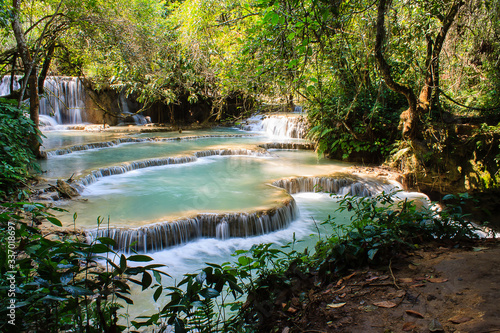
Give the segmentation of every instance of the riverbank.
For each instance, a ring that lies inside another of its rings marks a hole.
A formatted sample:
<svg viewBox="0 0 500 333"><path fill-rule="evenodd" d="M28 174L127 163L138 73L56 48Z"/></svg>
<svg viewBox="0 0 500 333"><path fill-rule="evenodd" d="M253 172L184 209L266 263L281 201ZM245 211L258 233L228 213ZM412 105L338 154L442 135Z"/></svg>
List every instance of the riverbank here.
<svg viewBox="0 0 500 333"><path fill-rule="evenodd" d="M351 271L335 282L322 288L314 286L314 277L303 281L299 288L294 288L286 298L281 298L261 331L266 332L416 332L500 332L500 318L498 311L498 301L500 294L498 287L498 277L500 273L500 240L479 240L463 244L439 243L428 244L413 252L399 255L386 266L372 267Z"/></svg>

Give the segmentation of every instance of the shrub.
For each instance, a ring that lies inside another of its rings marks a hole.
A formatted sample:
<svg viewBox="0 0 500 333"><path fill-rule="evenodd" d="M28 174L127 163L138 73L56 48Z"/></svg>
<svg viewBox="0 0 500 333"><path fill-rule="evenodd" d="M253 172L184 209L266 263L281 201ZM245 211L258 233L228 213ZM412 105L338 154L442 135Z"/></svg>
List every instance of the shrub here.
<svg viewBox="0 0 500 333"><path fill-rule="evenodd" d="M23 115L23 111L15 106L14 102L0 98L0 197L13 194L16 189L26 184L26 180L30 177L29 169L39 169L35 162L35 157L29 145L29 138L35 134L41 143L40 133L32 121Z"/></svg>

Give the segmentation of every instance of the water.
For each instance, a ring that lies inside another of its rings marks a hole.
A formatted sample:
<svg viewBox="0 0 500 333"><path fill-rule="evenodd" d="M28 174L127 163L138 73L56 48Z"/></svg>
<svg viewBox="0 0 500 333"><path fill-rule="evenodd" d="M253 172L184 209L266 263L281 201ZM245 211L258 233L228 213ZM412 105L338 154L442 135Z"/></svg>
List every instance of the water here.
<svg viewBox="0 0 500 333"><path fill-rule="evenodd" d="M46 129L54 130L56 125L69 124L79 124L83 122L83 117L85 106L85 93L83 85L80 79L76 77L62 77L50 76L45 79L44 86L44 94L40 99L40 105L39 114L41 115L42 125L48 125ZM0 83L0 96L8 95L10 92L10 76L4 76ZM16 81L14 83L14 90L20 89L20 84ZM21 76L15 76L15 80L20 80Z"/></svg>
<svg viewBox="0 0 500 333"><path fill-rule="evenodd" d="M134 135L135 138L161 137L170 138L185 136L189 140L155 141L117 144L106 148L88 149L50 157L41 163L48 179L68 178L73 174L76 182L81 184L81 198L62 206L71 212L60 217L65 225L70 225L72 213L78 212L77 226L88 230L95 229L97 216L109 217L110 224L122 244L129 235L163 243L157 248L144 241L137 250L148 252L155 262L167 265L165 269L174 279L165 283L172 285L186 273L193 273L204 266L204 262L221 263L233 260L232 253L238 249L248 249L254 244L271 242L280 247L297 238L296 249L313 246L317 240L332 231L319 223L331 215L336 215L339 223L347 223L349 217L334 212L338 206L337 199L323 193L301 193L301 191L316 191L314 184L319 182L324 186L330 186L340 193L357 192L368 195L374 190L381 190L392 185L344 174L350 164L318 158L314 151L270 149L266 151L257 146L272 142L301 143L305 140L285 138L296 133L271 127L291 127L285 123L276 121L266 129L272 136L265 135L236 137L192 137L197 135L253 134L248 132L222 129L209 131L174 133L157 133ZM150 294L135 290L133 297L138 305L129 310L133 316L150 312L155 308ZM93 142L91 136L79 139L54 134L45 145L56 149L56 137L65 145ZM175 227L179 236L175 242L160 240L165 231L164 226ZM152 166L168 159L175 160L175 164ZM233 233L236 229L252 228L241 234ZM107 140L109 134L98 134L100 140ZM273 214L281 209L286 212L276 218ZM251 215L267 218L263 220L251 220ZM334 184L340 178L342 185L327 185ZM288 194L283 188L288 189L293 195ZM253 125L265 128L257 122Z"/></svg>

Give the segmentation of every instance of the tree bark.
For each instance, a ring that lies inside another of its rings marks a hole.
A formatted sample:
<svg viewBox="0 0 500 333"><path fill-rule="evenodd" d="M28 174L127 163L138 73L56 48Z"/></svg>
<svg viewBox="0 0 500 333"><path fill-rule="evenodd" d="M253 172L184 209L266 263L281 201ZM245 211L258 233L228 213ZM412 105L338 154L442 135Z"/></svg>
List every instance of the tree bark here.
<svg viewBox="0 0 500 333"><path fill-rule="evenodd" d="M378 5L377 12L376 34L375 49L375 57L381 74L387 86L392 90L405 96L409 105L408 109L402 113L400 117L401 121L400 123L402 131L403 138L412 139L416 137L417 131L417 127L419 116L419 108L416 96L412 89L395 82L391 74L391 70L389 65L385 59L382 50L386 32L385 27L386 0L380 0Z"/></svg>
<svg viewBox="0 0 500 333"><path fill-rule="evenodd" d="M34 123L37 129L39 128L39 102L37 76L36 66L31 55L27 45L24 32L20 22L20 16L19 18L21 0L13 0L13 7L14 9L11 22L17 44L18 49L24 68L24 77L21 89L21 93L18 100L18 106L20 107L26 91L27 87L29 87L30 110L30 118ZM41 157L40 150L40 143L35 132L30 139L31 148L36 157Z"/></svg>
<svg viewBox="0 0 500 333"><path fill-rule="evenodd" d="M385 82L390 89L405 96L409 105L408 109L401 114L400 118L403 138L408 139L414 139L418 132L418 128L419 118L422 113L430 110L431 105L438 102L439 92L439 57L448 32L459 10L464 3L463 0L455 0L446 14L441 18L442 26L434 41L430 35L426 35L427 45L426 66L425 83L420 92L418 99L411 88L401 85L394 81L391 74L390 67L384 58L382 50L385 37L385 26L386 0L380 0L378 4L377 13L375 56L377 62L382 76Z"/></svg>

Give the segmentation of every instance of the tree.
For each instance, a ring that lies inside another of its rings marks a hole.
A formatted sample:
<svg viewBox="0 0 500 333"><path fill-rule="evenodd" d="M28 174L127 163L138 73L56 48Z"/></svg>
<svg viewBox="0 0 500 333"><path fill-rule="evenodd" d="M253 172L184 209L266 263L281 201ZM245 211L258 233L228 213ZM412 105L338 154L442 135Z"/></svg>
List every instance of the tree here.
<svg viewBox="0 0 500 333"><path fill-rule="evenodd" d="M385 23L385 19L387 8L386 0L379 0L377 12L375 55L379 68L381 74L385 82L390 89L405 96L409 104L408 109L401 114L401 125L403 138L415 139L418 131L418 124L420 115L428 111L431 107L432 100L437 103L439 91L439 79L440 75L439 64L439 59L442 48L448 32L460 8L465 3L461 0L454 0L449 6L443 5L447 9L444 15L436 11L433 14L438 18L442 25L434 39L430 33L426 33L427 49L427 53L425 59L425 68L424 70L425 82L418 98L412 88L401 84L395 81L391 72L391 67L387 62L383 54L383 45L386 38Z"/></svg>
<svg viewBox="0 0 500 333"><path fill-rule="evenodd" d="M33 122L38 130L39 122L39 85L43 87L44 76L39 82L38 69L40 58L40 53L42 46L42 41L49 36L49 31L54 20L57 15L64 0L60 1L54 13L43 18L28 29L31 30L39 23L45 20L47 22L44 26L42 32L37 40L33 49L30 48L26 40L26 31L23 29L20 16L22 12L21 5L21 0L13 0L11 25L17 44L17 50L14 56L13 67L15 67L15 60L18 54L22 60L24 77L22 79L20 92L18 96L18 107L21 107L22 102L26 96L26 92L29 96L30 108L30 118ZM31 140L31 146L35 156L40 157L40 143L37 136L32 135ZM53 42L49 44L49 53L53 52ZM13 74L16 71L12 69ZM43 73L46 75L46 71ZM43 67L45 68L48 64Z"/></svg>

